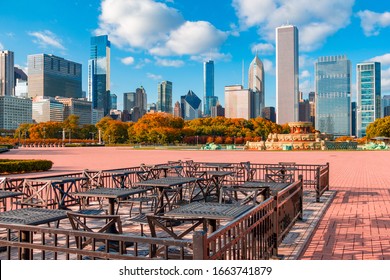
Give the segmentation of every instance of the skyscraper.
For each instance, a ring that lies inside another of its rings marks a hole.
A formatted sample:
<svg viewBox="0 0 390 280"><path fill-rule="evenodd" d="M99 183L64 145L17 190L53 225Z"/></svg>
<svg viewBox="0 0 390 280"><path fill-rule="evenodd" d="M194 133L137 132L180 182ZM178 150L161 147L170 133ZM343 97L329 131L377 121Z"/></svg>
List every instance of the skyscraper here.
<svg viewBox="0 0 390 280"><path fill-rule="evenodd" d="M168 81L162 81L162 82L158 84L158 95L157 110L162 112L166 112L171 114L173 113L172 102L172 82Z"/></svg>
<svg viewBox="0 0 390 280"><path fill-rule="evenodd" d="M381 115L382 117L389 116L390 114L389 115L390 109L390 95L384 95L381 101L382 113Z"/></svg>
<svg viewBox="0 0 390 280"><path fill-rule="evenodd" d="M39 97L39 96L54 97L59 96L71 98L80 98L82 95L82 65L78 63L56 56L49 54L28 55L28 96L32 98Z"/></svg>
<svg viewBox="0 0 390 280"><path fill-rule="evenodd" d="M365 63L361 63L357 64L356 82L357 92L357 114L356 118L357 132L357 136L360 137L366 136L366 129L368 125L376 120L376 119L381 117L381 66L379 62L369 62Z"/></svg>
<svg viewBox="0 0 390 280"><path fill-rule="evenodd" d="M93 109L101 109L104 111L104 115L108 115L110 108L110 42L107 35L100 36L91 37L90 55L90 59L88 63L88 100L92 102Z"/></svg>
<svg viewBox="0 0 390 280"><path fill-rule="evenodd" d="M316 104L315 129L322 131L320 132L334 134L336 136L341 136L350 135L351 131L351 63L344 54L337 56L331 56L319 57L315 65L316 93L315 100Z"/></svg>
<svg viewBox="0 0 390 280"><path fill-rule="evenodd" d="M218 99L214 94L214 61L210 60L206 62L204 62L204 110L203 114L206 116L210 116L211 114L211 107L216 105Z"/></svg>
<svg viewBox="0 0 390 280"><path fill-rule="evenodd" d="M123 96L123 110L126 111L131 114L131 119L132 121L136 121L144 115L147 111L147 98L145 89L141 86L141 87L136 89L136 92L132 92L124 93Z"/></svg>
<svg viewBox="0 0 390 280"><path fill-rule="evenodd" d="M298 103L299 81L299 62L298 39L298 29L294 26L289 25L276 28L276 109L277 123L282 124L290 122L298 121L298 113L299 107Z"/></svg>
<svg viewBox="0 0 390 280"><path fill-rule="evenodd" d="M242 85L235 85L231 86L225 86L225 118L243 118L249 120L251 117L251 109L252 91L249 89L244 89Z"/></svg>
<svg viewBox="0 0 390 280"><path fill-rule="evenodd" d="M14 96L14 87L15 83L14 78L14 53L11 51L6 50L2 51L0 49L0 96Z"/></svg>
<svg viewBox="0 0 390 280"><path fill-rule="evenodd" d="M110 96L111 102L110 100L111 108L109 109L117 110L117 95L113 93L111 93Z"/></svg>
<svg viewBox="0 0 390 280"><path fill-rule="evenodd" d="M248 87L252 91L253 95L252 96L253 100L252 101L252 110L251 117L254 118L261 116L261 112L265 105L264 102L264 69L263 64L256 54L255 58L251 62L249 69L248 80L249 78Z"/></svg>
<svg viewBox="0 0 390 280"><path fill-rule="evenodd" d="M188 95L181 96L181 104L182 118L186 120L192 120L200 117L201 113L201 99L191 90L189 90L187 94Z"/></svg>

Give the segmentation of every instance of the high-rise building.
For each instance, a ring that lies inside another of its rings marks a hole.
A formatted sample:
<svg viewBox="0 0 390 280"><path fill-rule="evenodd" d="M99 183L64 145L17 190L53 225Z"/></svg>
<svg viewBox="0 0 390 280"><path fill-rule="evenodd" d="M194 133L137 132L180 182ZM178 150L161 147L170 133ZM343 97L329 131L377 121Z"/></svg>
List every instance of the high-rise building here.
<svg viewBox="0 0 390 280"><path fill-rule="evenodd" d="M204 82L204 110L203 114L206 116L210 116L211 114L211 107L216 105L216 103L218 99L214 94L214 61L210 60L205 62L204 62L203 66Z"/></svg>
<svg viewBox="0 0 390 280"><path fill-rule="evenodd" d="M387 108L388 107L390 107L390 95L384 95L381 102L382 110L380 111L382 111L381 115L382 117L389 116L390 114L389 108ZM386 111L386 107L387 109Z"/></svg>
<svg viewBox="0 0 390 280"><path fill-rule="evenodd" d="M82 125L87 124L91 124L92 122L92 104L91 102L84 99L66 98L60 97L56 97L55 99L60 102L64 105L63 117L64 121L66 119L71 115L75 115L79 117L79 124Z"/></svg>
<svg viewBox="0 0 390 280"><path fill-rule="evenodd" d="M18 128L20 124L28 123L32 123L32 103L31 99L27 98L21 98L8 95L0 96L0 129L13 130Z"/></svg>
<svg viewBox="0 0 390 280"><path fill-rule="evenodd" d="M225 118L243 118L249 120L251 117L251 111L252 91L249 89L244 89L242 85L234 85L230 86L225 86Z"/></svg>
<svg viewBox="0 0 390 280"><path fill-rule="evenodd" d="M17 97L28 98L28 84L27 80L16 79L15 92L15 96Z"/></svg>
<svg viewBox="0 0 390 280"><path fill-rule="evenodd" d="M41 96L50 97L54 97L59 96L71 98L80 98L82 94L82 65L50 54L36 54L28 56L28 93L29 97L33 98Z"/></svg>
<svg viewBox="0 0 390 280"><path fill-rule="evenodd" d="M277 123L280 124L297 121L298 119L298 113L299 107L298 103L299 81L299 62L298 39L298 29L294 26L289 25L276 28L276 109Z"/></svg>
<svg viewBox="0 0 390 280"><path fill-rule="evenodd" d="M225 108L221 106L219 102L215 105L217 106L212 106L211 109L211 117L225 116Z"/></svg>
<svg viewBox="0 0 390 280"><path fill-rule="evenodd" d="M253 92L252 108L252 118L255 118L261 116L261 112L265 105L264 84L264 69L263 64L256 54L255 58L252 61L249 68L249 72L248 77L249 81L248 84L248 88Z"/></svg>
<svg viewBox="0 0 390 280"><path fill-rule="evenodd" d="M381 66L379 62L358 63L356 67L357 71L356 76L357 100L357 114L356 118L357 132L357 137L362 137L366 136L366 129L368 125L376 120L376 119L381 117Z"/></svg>
<svg viewBox="0 0 390 280"><path fill-rule="evenodd" d="M111 93L110 96L111 101L110 102L111 106L111 110L117 110L117 95L113 93Z"/></svg>
<svg viewBox="0 0 390 280"><path fill-rule="evenodd" d="M304 99L299 102L299 121L305 122L309 122L310 120L310 104L308 99Z"/></svg>
<svg viewBox="0 0 390 280"><path fill-rule="evenodd" d="M135 101L136 95L135 97L135 92L126 92L128 93L123 93L123 110L127 110L129 113L136 105Z"/></svg>
<svg viewBox="0 0 390 280"><path fill-rule="evenodd" d="M315 92L310 92L308 96L309 97L310 111L310 123L311 121L314 126L315 122Z"/></svg>
<svg viewBox="0 0 390 280"><path fill-rule="evenodd" d="M357 136L356 130L357 128L357 124L356 126L357 120L357 103L355 102L351 102L351 135L353 136Z"/></svg>
<svg viewBox="0 0 390 280"><path fill-rule="evenodd" d="M103 109L104 115L109 114L110 108L110 48L110 42L107 35L97 36L91 37L90 54L90 58L88 64L88 100L92 102L93 109Z"/></svg>
<svg viewBox="0 0 390 280"><path fill-rule="evenodd" d="M181 114L181 108L180 103L178 100L175 104L174 108L174 112L173 113L174 117L182 117Z"/></svg>
<svg viewBox="0 0 390 280"><path fill-rule="evenodd" d="M187 94L183 96L181 96L181 104L182 118L186 120L192 120L200 117L201 115L201 99L191 90L189 90Z"/></svg>
<svg viewBox="0 0 390 280"><path fill-rule="evenodd" d="M56 100L52 97L43 96L39 96L33 99L32 108L32 119L37 123L53 121L52 122L64 122L64 105L60 102Z"/></svg>
<svg viewBox="0 0 390 280"><path fill-rule="evenodd" d="M172 102L172 82L168 81L162 81L162 82L158 84L158 95L157 110L163 112L169 113L171 114L173 113Z"/></svg>
<svg viewBox="0 0 390 280"><path fill-rule="evenodd" d="M271 121L275 123L276 121L276 117L275 108L273 107L264 107L262 111L262 118L264 118Z"/></svg>
<svg viewBox="0 0 390 280"><path fill-rule="evenodd" d="M147 98L145 89L141 86L141 87L136 89L136 92L132 92L124 93L123 96L123 110L126 111L131 114L131 120L135 122L144 115L146 114L147 110Z"/></svg>
<svg viewBox="0 0 390 280"><path fill-rule="evenodd" d="M315 128L324 133L328 133L337 136L349 136L351 132L351 63L345 55L339 55L337 56L329 56L319 57L315 65L316 93L315 99L316 105Z"/></svg>
<svg viewBox="0 0 390 280"><path fill-rule="evenodd" d="M4 50L0 50L0 96L14 96L14 82L15 84L14 77L14 54L12 51Z"/></svg>

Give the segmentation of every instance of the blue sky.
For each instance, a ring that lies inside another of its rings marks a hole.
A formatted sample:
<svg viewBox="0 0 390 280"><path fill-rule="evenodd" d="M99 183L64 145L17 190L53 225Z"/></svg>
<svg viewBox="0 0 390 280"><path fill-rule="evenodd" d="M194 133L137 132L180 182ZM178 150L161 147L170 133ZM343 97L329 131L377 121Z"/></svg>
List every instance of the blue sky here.
<svg viewBox="0 0 390 280"><path fill-rule="evenodd" d="M319 56L345 54L352 62L353 74L357 63L372 60L382 62L382 95L390 93L390 3L382 0L214 0L159 0L98 0L58 1L54 0L40 1L20 0L3 3L0 10L0 49L15 51L15 64L27 68L27 54L49 53L81 63L83 67L83 90L87 90L87 70L90 36L108 34L111 42L111 92L118 94L118 108L122 108L122 92L133 91L142 84L148 95L148 103L157 102L157 83L163 80L173 81L173 97L174 103L191 88L199 97L203 97L203 61L212 58L215 62L215 93L224 105L224 86L242 83L242 64L244 63L244 86L247 87L248 66L256 50L266 69L265 83L266 105L275 107L275 27L288 23L298 26L300 46L300 90L305 94L314 89L314 63ZM355 96L355 73L352 82L353 100Z"/></svg>

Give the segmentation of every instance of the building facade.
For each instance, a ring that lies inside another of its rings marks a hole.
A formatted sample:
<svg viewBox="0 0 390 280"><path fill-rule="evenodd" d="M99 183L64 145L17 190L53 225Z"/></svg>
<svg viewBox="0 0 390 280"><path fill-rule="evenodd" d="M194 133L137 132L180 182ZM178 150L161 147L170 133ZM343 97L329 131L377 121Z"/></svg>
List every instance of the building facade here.
<svg viewBox="0 0 390 280"><path fill-rule="evenodd" d="M92 102L89 101L85 99L66 98L60 97L59 97L54 98L58 101L63 104L64 108L63 115L63 120L67 119L70 115L75 115L79 117L79 124L82 125L88 124L92 124Z"/></svg>
<svg viewBox="0 0 390 280"><path fill-rule="evenodd" d="M349 136L351 133L351 63L345 55L340 55L336 56L328 56L320 57L315 64L315 76L316 92L315 101L316 105L315 128L323 133L328 133L337 136Z"/></svg>
<svg viewBox="0 0 390 280"><path fill-rule="evenodd" d="M262 110L265 106L264 83L264 69L263 64L256 54L256 56L252 61L249 68L248 75L248 87L252 92L253 96L252 104L252 110L251 108L252 113L251 117L253 118L260 117Z"/></svg>
<svg viewBox="0 0 390 280"><path fill-rule="evenodd" d="M384 95L381 102L382 111L381 116L382 117L390 116L389 110L390 106L390 95Z"/></svg>
<svg viewBox="0 0 390 280"><path fill-rule="evenodd" d="M15 81L14 76L14 54L12 51L4 50L0 50L0 96L14 96L14 85Z"/></svg>
<svg viewBox="0 0 390 280"><path fill-rule="evenodd" d="M158 92L157 111L159 111L164 112L172 114L173 113L172 102L172 82L168 81L162 81L162 82L158 84Z"/></svg>
<svg viewBox="0 0 390 280"><path fill-rule="evenodd" d="M215 105L217 106L212 106L211 109L211 117L220 117L218 116L224 117L225 115L225 108L221 106L219 102Z"/></svg>
<svg viewBox="0 0 390 280"><path fill-rule="evenodd" d="M173 113L174 117L182 117L181 112L181 106L179 101L178 100L175 104L174 108L174 112Z"/></svg>
<svg viewBox="0 0 390 280"><path fill-rule="evenodd" d="M251 111L252 91L248 89L244 89L242 85L234 85L230 86L225 86L225 118L243 118L249 120L251 117Z"/></svg>
<svg viewBox="0 0 390 280"><path fill-rule="evenodd" d="M276 116L275 107L264 107L262 111L262 118L264 118L271 121L275 123L276 121Z"/></svg>
<svg viewBox="0 0 390 280"><path fill-rule="evenodd" d="M142 86L139 88L137 88L135 92L128 92L123 94L123 110L128 112L131 116L131 120L135 122L140 118L147 113L147 95L145 90Z"/></svg>
<svg viewBox="0 0 390 280"><path fill-rule="evenodd" d="M32 103L31 99L25 98L21 98L8 95L0 96L0 129L13 130L17 129L20 124L28 123L32 123Z"/></svg>
<svg viewBox="0 0 390 280"><path fill-rule="evenodd" d="M107 35L103 35L101 36L97 36L91 37L90 52L90 58L88 62L88 100L92 102L93 109L103 109L104 115L108 115L111 107L110 102L111 101L110 96L110 42Z"/></svg>
<svg viewBox="0 0 390 280"><path fill-rule="evenodd" d="M52 122L64 122L64 105L52 97L42 96L33 99L32 106L32 117L33 121L37 123L53 121Z"/></svg>
<svg viewBox="0 0 390 280"><path fill-rule="evenodd" d="M299 60L298 37L298 29L294 26L289 25L287 26L283 26L276 28L276 106L277 124L283 124L298 121L298 113L299 107L298 103L299 83Z"/></svg>
<svg viewBox="0 0 390 280"><path fill-rule="evenodd" d="M111 93L110 96L111 102L110 100L111 110L117 110L117 95L113 93Z"/></svg>
<svg viewBox="0 0 390 280"><path fill-rule="evenodd" d="M66 59L49 54L28 55L28 94L30 98L33 98L41 96L50 97L54 97L59 96L71 98L81 98L82 94L82 68L81 64L67 60Z"/></svg>
<svg viewBox="0 0 390 280"><path fill-rule="evenodd" d="M377 119L381 117L381 66L379 62L367 62L357 64L356 71L357 104L356 126L357 124L357 137L362 137L366 136L366 129L369 124L373 122Z"/></svg>
<svg viewBox="0 0 390 280"><path fill-rule="evenodd" d="M209 61L205 61L203 64L203 68L204 92L204 98L203 100L204 104L204 108L203 115L207 116L211 116L211 107L216 105L217 100L219 99L215 96L214 89L215 91L214 80L214 61L210 60Z"/></svg>
<svg viewBox="0 0 390 280"><path fill-rule="evenodd" d="M187 94L183 96L181 96L181 110L182 118L186 120L191 120L199 118L201 115L201 109L202 111L201 104L201 99L191 90L189 90Z"/></svg>

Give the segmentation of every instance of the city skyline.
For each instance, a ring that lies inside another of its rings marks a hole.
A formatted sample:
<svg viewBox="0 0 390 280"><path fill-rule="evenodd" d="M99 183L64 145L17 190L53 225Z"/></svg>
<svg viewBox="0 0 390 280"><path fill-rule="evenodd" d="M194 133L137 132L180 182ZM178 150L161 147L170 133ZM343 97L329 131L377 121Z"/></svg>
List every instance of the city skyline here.
<svg viewBox="0 0 390 280"><path fill-rule="evenodd" d="M370 61L382 62L382 96L390 93L390 54L384 40L390 35L390 13L385 8L386 4L378 0L367 2L361 0L335 1L319 1L318 5L313 5L306 1L288 1L289 5L276 1L251 1L245 0L221 1L199 1L189 4L183 0L167 1L138 0L70 1L60 3L52 1L31 2L22 0L15 3L8 3L0 10L0 49L13 51L15 55L15 65L25 69L27 65L27 55L39 53L53 54L83 65L83 90L87 92L88 64L91 36L108 34L111 45L111 92L117 94L120 103L124 92L129 92L142 85L148 94L148 101L157 102L157 84L166 79L174 84L173 103L190 90L203 97L203 62L212 59L215 65L215 94L224 106L224 87L247 81L247 69L256 51L265 68L265 106L276 106L275 73L275 28L288 23L297 26L299 31L300 89L305 95L314 89L314 63L319 56L336 55L347 55L352 63L352 70L359 63ZM352 71L352 100L356 100L355 71ZM242 63L246 70L242 78ZM214 12L223 9L223 15ZM334 10L338 10L338 16L334 17ZM137 28L125 28L132 25ZM118 104L121 109L123 104Z"/></svg>

